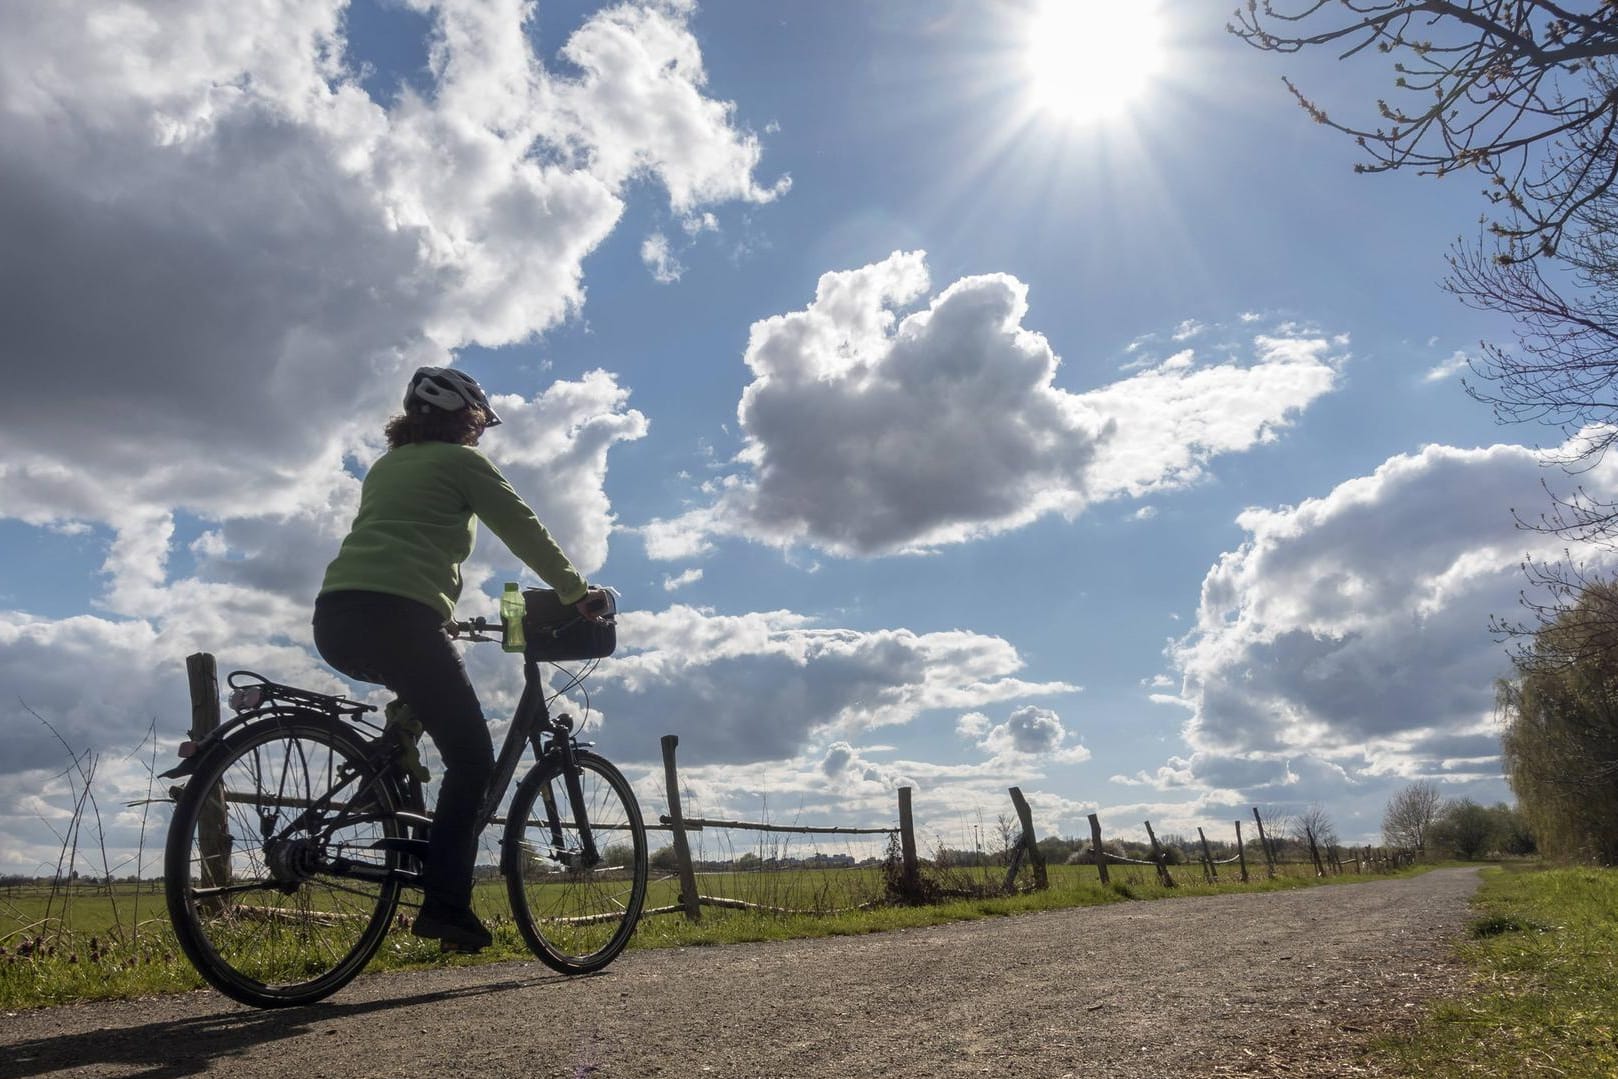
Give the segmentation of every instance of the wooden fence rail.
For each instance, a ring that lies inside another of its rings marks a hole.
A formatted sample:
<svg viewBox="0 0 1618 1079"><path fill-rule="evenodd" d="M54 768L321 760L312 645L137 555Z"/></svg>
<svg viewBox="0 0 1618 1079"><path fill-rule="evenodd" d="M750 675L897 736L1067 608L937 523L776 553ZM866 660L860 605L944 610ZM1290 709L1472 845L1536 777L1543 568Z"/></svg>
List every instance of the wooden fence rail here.
<svg viewBox="0 0 1618 1079"><path fill-rule="evenodd" d="M676 760L677 735L666 735L662 740L668 808L648 830L669 831L681 886L677 904L646 910L642 917L679 912L692 921L699 921L703 906L788 914L809 913L785 907L700 894L687 833L708 829L753 831L805 835L897 835L901 862L897 884L900 894L919 899L923 894L916 844L911 787L900 787L897 792L897 826L864 827L786 824L683 816ZM1009 863L1002 891L1013 892L1023 864L1029 866L1035 890L1049 887L1046 861L1037 841L1031 808L1019 787L1008 790L1021 830L1008 849ZM1165 888L1178 886L1169 869L1169 851L1160 842L1149 820L1144 823L1151 849L1150 859L1133 858L1106 849L1099 816L1091 812L1089 854L1103 885L1110 884L1109 865L1151 866ZM1204 829L1197 827L1201 869L1207 883L1218 884L1218 866L1236 864L1243 883L1250 881L1241 820L1235 820L1235 855L1216 859ZM1414 861L1414 853L1361 847L1350 849L1355 872L1393 870ZM1313 832L1306 829L1308 863L1320 875L1347 870L1337 844L1328 844L1323 852ZM1279 861L1276 842L1268 833L1259 809L1252 809L1268 877L1274 878ZM878 905L881 899L846 909Z"/></svg>
<svg viewBox="0 0 1618 1079"><path fill-rule="evenodd" d="M658 822L647 830L670 831L680 882L679 904L644 911L643 916L681 912L691 921L700 921L702 905L786 913L802 913L779 907L699 894L696 881L696 868L686 833L707 829L752 831L804 835L898 835L901 855L899 889L902 894L917 898L922 894L912 808L912 790L909 786L898 788L898 825L894 827L868 827L793 825L683 816L676 758L678 736L666 734L661 741L669 812L658 816ZM1035 889L1048 888L1046 861L1038 846L1030 808L1019 787L1008 790L1022 830L1011 848L1011 860L1002 890L1014 892L1016 878L1025 860L1030 867Z"/></svg>

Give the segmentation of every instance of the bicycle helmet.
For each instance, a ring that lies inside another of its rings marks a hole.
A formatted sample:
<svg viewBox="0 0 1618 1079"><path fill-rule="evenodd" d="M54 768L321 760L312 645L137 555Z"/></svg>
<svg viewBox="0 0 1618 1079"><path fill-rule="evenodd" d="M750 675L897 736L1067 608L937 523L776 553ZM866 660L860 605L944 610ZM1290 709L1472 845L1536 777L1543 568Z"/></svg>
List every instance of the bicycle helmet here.
<svg viewBox="0 0 1618 1079"><path fill-rule="evenodd" d="M460 371L445 367L421 367L412 376L404 398L404 410L424 413L434 408L451 412L458 411L470 405L481 409L487 417L486 426L495 426L502 422L492 407L487 396L475 379Z"/></svg>

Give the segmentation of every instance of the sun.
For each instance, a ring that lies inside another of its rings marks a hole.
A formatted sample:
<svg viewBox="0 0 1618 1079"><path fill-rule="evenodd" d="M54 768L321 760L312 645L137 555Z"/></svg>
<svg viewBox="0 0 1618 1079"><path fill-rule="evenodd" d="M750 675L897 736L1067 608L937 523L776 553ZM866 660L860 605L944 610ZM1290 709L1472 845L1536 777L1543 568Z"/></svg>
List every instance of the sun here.
<svg viewBox="0 0 1618 1079"><path fill-rule="evenodd" d="M1028 24L1024 58L1029 98L1039 111L1063 122L1081 124L1102 122L1118 117L1138 101L1162 69L1165 60L1161 17L1156 0L1038 0Z"/></svg>

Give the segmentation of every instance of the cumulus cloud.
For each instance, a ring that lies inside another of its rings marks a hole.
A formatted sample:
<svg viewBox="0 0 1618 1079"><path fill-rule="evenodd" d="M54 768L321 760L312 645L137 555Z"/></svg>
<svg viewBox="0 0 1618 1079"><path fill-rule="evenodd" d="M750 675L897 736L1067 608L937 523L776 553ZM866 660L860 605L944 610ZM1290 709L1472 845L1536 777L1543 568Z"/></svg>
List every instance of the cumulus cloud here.
<svg viewBox="0 0 1618 1079"><path fill-rule="evenodd" d="M58 531L109 530L98 614L58 620L17 610L0 613L0 730L11 749L0 762L4 785L33 784L39 767L61 766L50 734L14 702L27 701L78 746L125 751L139 743L152 716L184 715L181 656L202 648L218 653L222 668L250 665L317 688L342 689L307 653L308 600L356 505L359 473L380 450L376 434L413 366L454 362L460 348L524 342L582 308L582 262L618 225L630 183L655 182L680 220L708 221L710 202L771 200L788 186L754 179L762 148L728 103L708 97L688 2L620 3L589 16L563 47L567 70L548 70L534 54L525 0L448 0L410 5L431 19L427 70L388 100L372 99L349 59L344 0L272 0L242 4L68 1L0 6L0 270L0 364L50 382L51 393L0 399L0 515ZM614 377L598 370L547 385L498 367L484 377L507 421L484 445L587 573L603 564L615 519L604 487L607 451L647 430ZM486 541L469 577L508 569Z"/></svg>
<svg viewBox="0 0 1618 1079"><path fill-rule="evenodd" d="M1561 453L1500 444L1480 450L1435 446L1390 459L1370 475L1345 482L1326 495L1285 509L1252 509L1238 517L1249 538L1206 574L1196 628L1171 649L1183 678L1182 699L1192 712L1185 734L1194 753L1160 778L1246 788L1287 783L1287 773L1310 764L1341 770L1349 780L1371 776L1477 778L1498 775L1498 748L1490 722L1494 679L1509 672L1504 650L1488 633L1489 616L1512 611L1522 583L1518 564L1526 553L1559 553L1561 543L1517 529L1508 507L1542 499L1541 482ZM1605 462L1581 478L1588 492L1610 498L1618 487L1614 466Z"/></svg>
<svg viewBox="0 0 1618 1079"><path fill-rule="evenodd" d="M807 544L846 556L919 550L1013 529L1052 513L1072 517L1090 503L1184 486L1199 479L1211 458L1273 439L1293 415L1333 387L1347 340L1288 325L1249 340L1249 360L1207 359L1192 347L1147 362L1132 376L1084 394L1071 393L1054 384L1060 360L1044 337L1024 326L1027 287L1011 275L990 274L959 279L912 311L931 289L923 252L898 253L861 269L823 274L808 308L754 323L744 357L753 377L737 409L744 442L736 470L709 483L710 504L677 518L653 522L644 532L653 557L682 558L703 552L716 535L734 535L780 545ZM1176 332L1185 340L1206 330L1188 323Z"/></svg>
<svg viewBox="0 0 1618 1079"><path fill-rule="evenodd" d="M752 178L763 152L756 136L735 127L734 105L703 96L706 75L698 43L684 22L696 5L690 0L664 0L660 3L614 5L591 18L565 45L561 54L583 71L582 79L555 82L552 86L558 112L572 121L571 137L589 161L590 171L618 185L640 172L652 173L668 190L672 209L685 215L699 204L735 199L765 203L790 189L790 178L782 177L766 188Z"/></svg>
<svg viewBox="0 0 1618 1079"><path fill-rule="evenodd" d="M988 704L1076 691L1063 682L1030 682L1016 677L1024 661L1004 639L961 631L919 634L905 629L865 631L819 627L804 616L782 611L725 616L678 604L658 613L627 611L620 614L620 654L611 661L610 676L592 684L591 702L604 716L602 735L620 756L643 760L655 757L659 738L668 732L680 735L682 755L701 762L742 762L791 759L816 740L839 740L876 727L909 723L927 712L980 708Z"/></svg>
<svg viewBox="0 0 1618 1079"><path fill-rule="evenodd" d="M865 758L856 748L846 741L836 741L828 747L820 764L821 771L827 778L845 788L853 786L873 784L884 789L914 786L914 782L899 769Z"/></svg>
<svg viewBox="0 0 1618 1079"><path fill-rule="evenodd" d="M971 713L958 719L956 732L974 741L977 747L998 758L1035 758L1052 763L1075 763L1090 759L1091 751L1079 744L1068 745L1069 735L1059 715L1052 710L1032 705L1026 705L1013 710L1005 722L996 724L980 713Z"/></svg>
<svg viewBox="0 0 1618 1079"><path fill-rule="evenodd" d="M338 480L340 454L354 449L353 416L386 414L405 370L472 343L492 346L524 340L582 305L581 262L619 221L623 185L639 174L656 178L681 213L706 200L773 198L751 175L761 152L756 138L734 126L734 107L708 98L687 4L620 5L591 16L563 49L582 74L561 77L539 64L523 28L533 6L513 0L456 0L434 5L429 88L385 104L371 99L344 60L343 1L225 6L193 3L6 5L0 16L0 226L10 240L0 261L0 298L8 331L0 352L10 369L49 369L56 392L33 401L0 401L0 507L31 524L76 519L124 524L134 506L220 517L299 513Z"/></svg>

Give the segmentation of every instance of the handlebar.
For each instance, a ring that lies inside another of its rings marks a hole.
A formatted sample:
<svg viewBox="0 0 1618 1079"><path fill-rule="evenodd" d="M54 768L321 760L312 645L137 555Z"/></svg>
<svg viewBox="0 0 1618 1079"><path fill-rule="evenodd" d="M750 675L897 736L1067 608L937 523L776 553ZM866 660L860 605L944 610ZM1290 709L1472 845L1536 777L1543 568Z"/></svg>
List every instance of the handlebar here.
<svg viewBox="0 0 1618 1079"><path fill-rule="evenodd" d="M446 630L452 639L462 639L473 642L497 642L504 643L505 635L503 622L497 618L493 620L480 616L469 620L450 620L445 623ZM554 628L553 632L559 634L584 620L586 616L581 614L575 618ZM602 620L610 623L616 620L609 617Z"/></svg>
<svg viewBox="0 0 1618 1079"><path fill-rule="evenodd" d="M504 627L498 619L492 622L487 618L480 616L470 620L451 620L445 623L446 630L452 639L464 639L470 641L496 641L504 643Z"/></svg>

